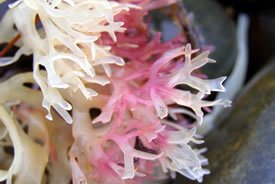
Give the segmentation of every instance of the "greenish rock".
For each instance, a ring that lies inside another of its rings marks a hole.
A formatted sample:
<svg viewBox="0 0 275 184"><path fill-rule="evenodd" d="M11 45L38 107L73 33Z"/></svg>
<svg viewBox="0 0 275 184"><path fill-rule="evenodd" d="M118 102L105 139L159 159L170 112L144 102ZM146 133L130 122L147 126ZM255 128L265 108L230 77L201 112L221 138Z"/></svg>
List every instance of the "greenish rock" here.
<svg viewBox="0 0 275 184"><path fill-rule="evenodd" d="M204 177L204 184L275 184L275 71L275 59L273 61L257 74L241 93L238 99L233 103L233 107L231 112L218 128L214 130L206 137L206 142L203 146L208 147L208 151L205 155L209 160L209 164L208 168L211 172L211 174ZM177 176L177 178L172 184L190 184L198 182L189 181L182 176Z"/></svg>
<svg viewBox="0 0 275 184"><path fill-rule="evenodd" d="M215 78L229 74L231 70L236 59L237 53L237 46L235 25L234 24L230 17L226 14L224 9L214 0L182 0L183 4L189 13L193 13L194 17L193 25L200 36L199 43L200 41L200 46L210 45L215 47L215 51L210 54L210 58L216 59L216 64L210 64L206 65L202 68L202 72L206 74L211 78Z"/></svg>
<svg viewBox="0 0 275 184"><path fill-rule="evenodd" d="M210 164L211 175L205 177L205 183L214 184L226 183L259 184L275 184L275 97L275 61L271 64L266 66L259 74L255 76L245 89L241 93L239 98L234 105L232 112L217 130L213 131L206 140L209 151L206 155L208 157Z"/></svg>

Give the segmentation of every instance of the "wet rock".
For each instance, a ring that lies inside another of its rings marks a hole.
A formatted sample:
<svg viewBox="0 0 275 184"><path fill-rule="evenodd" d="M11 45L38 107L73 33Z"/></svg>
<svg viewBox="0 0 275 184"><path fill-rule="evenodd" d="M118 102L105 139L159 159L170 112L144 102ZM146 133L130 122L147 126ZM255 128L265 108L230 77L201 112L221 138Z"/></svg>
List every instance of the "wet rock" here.
<svg viewBox="0 0 275 184"><path fill-rule="evenodd" d="M273 64L268 66L255 77L248 85L234 105L231 115L225 120L219 128L211 133L208 139L206 140L209 150L206 156L208 157L210 163L209 167L212 172L211 176L206 176L205 183L213 184L228 183L247 183L268 184L275 183L275 98L275 61Z"/></svg>
<svg viewBox="0 0 275 184"><path fill-rule="evenodd" d="M268 65L257 75L253 79L241 93L240 96L233 105L232 111L222 124L217 129L212 131L206 138L206 142L203 146L209 147L206 156L209 160L209 167L211 174L204 177L204 184L275 184L275 96L275 59ZM190 182L182 176L177 176L176 181L172 184L182 184L186 183L190 184L198 182Z"/></svg>

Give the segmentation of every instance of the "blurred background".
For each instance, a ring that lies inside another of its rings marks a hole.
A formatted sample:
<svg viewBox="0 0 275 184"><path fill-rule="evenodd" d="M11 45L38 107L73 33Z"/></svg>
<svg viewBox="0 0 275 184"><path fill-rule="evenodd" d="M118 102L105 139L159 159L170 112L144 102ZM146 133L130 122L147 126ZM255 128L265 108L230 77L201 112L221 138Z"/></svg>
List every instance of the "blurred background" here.
<svg viewBox="0 0 275 184"><path fill-rule="evenodd" d="M199 47L204 47L213 50L210 57L218 61L216 64L203 68L203 72L211 78L217 77L223 75L230 75L233 69L238 53L236 31L238 16L243 13L248 15L249 19L249 24L247 36L248 60L248 64L246 69L247 73L244 73L245 83L239 90L233 101L233 106L224 113L223 117L219 117L220 124L215 126L213 130L205 136L206 142L203 146L208 148L206 156L209 160L209 166L206 166L213 172L208 176L204 177L204 183L209 184L275 184L275 70L275 0L183 0L183 6L189 21L184 28L189 31L194 28L195 31L190 33ZM25 61L30 61L32 56L22 56L20 61L12 65L0 69L0 77L7 77L17 72L28 71L32 70L32 63ZM169 33L173 35L178 31L173 24L166 23L162 31L165 39L169 39ZM172 184L197 183L186 179L182 176L178 175L176 179L169 182ZM0 17L2 17L11 0L0 5ZM166 17L153 13L153 21L164 21ZM16 50L15 46L6 55L13 55ZM0 50L6 46L2 44Z"/></svg>

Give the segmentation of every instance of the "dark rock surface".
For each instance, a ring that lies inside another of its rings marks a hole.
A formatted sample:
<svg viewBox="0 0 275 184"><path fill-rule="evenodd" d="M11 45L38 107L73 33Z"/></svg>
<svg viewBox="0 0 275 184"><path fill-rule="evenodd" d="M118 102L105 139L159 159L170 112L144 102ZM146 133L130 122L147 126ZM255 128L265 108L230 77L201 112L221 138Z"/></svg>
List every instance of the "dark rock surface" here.
<svg viewBox="0 0 275 184"><path fill-rule="evenodd" d="M269 65L257 75L253 79L242 92L241 96L234 105L232 113L229 116L218 129L212 133L206 141L208 145L209 151L206 155L209 159L210 163L210 169L213 173L209 176L206 176L205 183L214 184L226 183L259 184L275 184L275 99L275 64L273 61L273 65Z"/></svg>
<svg viewBox="0 0 275 184"><path fill-rule="evenodd" d="M218 128L210 133L206 138L206 143L204 146L208 147L208 151L205 155L209 160L209 164L208 168L211 170L211 174L204 177L204 184L275 184L275 71L275 60L268 65L250 81L246 88L241 92L240 96L233 105L232 112ZM196 182L188 181L182 176L178 176L176 180L173 184L185 184L198 183Z"/></svg>

